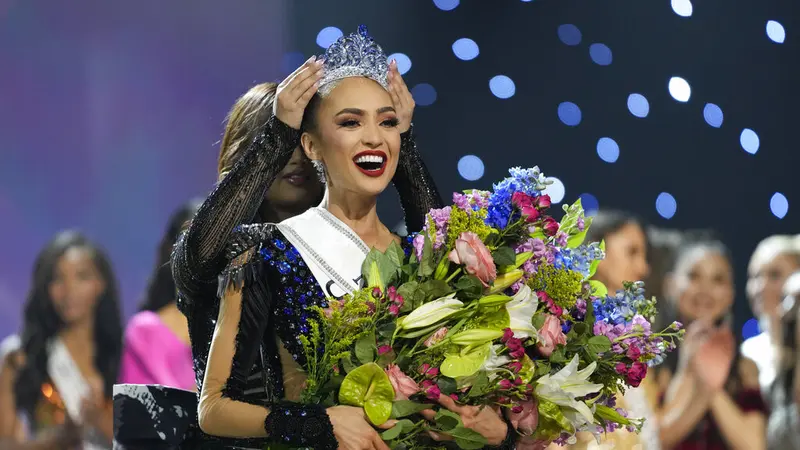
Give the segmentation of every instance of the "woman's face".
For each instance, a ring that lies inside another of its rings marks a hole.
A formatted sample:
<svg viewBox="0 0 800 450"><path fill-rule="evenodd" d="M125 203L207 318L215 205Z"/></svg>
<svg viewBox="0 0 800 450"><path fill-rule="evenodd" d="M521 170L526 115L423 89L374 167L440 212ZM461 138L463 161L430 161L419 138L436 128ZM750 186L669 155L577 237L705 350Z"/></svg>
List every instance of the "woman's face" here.
<svg viewBox="0 0 800 450"><path fill-rule="evenodd" d="M606 257L598 266L596 275L612 292L623 288L623 282L627 281L631 282L643 280L649 274L649 266L647 262L647 248L645 235L640 226L634 223L629 223L605 237Z"/></svg>
<svg viewBox="0 0 800 450"><path fill-rule="evenodd" d="M680 261L673 276L674 288L676 292L677 304L680 317L688 323L698 319L703 319L714 322L724 317L732 307L735 297L732 268L727 258L718 252L707 249L699 248L691 251Z"/></svg>
<svg viewBox="0 0 800 450"><path fill-rule="evenodd" d="M327 181L333 195L351 193L363 196L376 196L384 190L395 174L399 156L400 138L397 116L390 96L378 83L363 77L344 78L321 102L316 117L316 130L303 134L303 145L310 159L322 161L326 169Z"/></svg>
<svg viewBox="0 0 800 450"><path fill-rule="evenodd" d="M72 247L63 254L56 264L52 280L49 286L49 294L56 311L64 322L69 325L89 320L93 315L100 296L105 290L105 282L96 266L90 250L80 247Z"/></svg>
<svg viewBox="0 0 800 450"><path fill-rule="evenodd" d="M791 274L800 269L800 264L795 256L784 253L779 253L773 258L767 260L755 268L749 275L747 290L753 312L758 316L767 316L772 317L778 313L778 307L783 299L783 288L786 281Z"/></svg>
<svg viewBox="0 0 800 450"><path fill-rule="evenodd" d="M266 199L272 209L277 209L293 211L303 211L312 206L322 198L323 186L310 160L303 153L298 146L289 162L279 174L266 193Z"/></svg>

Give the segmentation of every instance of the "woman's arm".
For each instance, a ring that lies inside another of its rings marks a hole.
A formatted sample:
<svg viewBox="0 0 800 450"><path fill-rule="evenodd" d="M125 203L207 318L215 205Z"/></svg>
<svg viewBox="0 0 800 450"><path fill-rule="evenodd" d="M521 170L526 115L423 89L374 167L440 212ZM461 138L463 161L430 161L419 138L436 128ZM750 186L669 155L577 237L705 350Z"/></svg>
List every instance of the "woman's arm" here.
<svg viewBox="0 0 800 450"><path fill-rule="evenodd" d="M707 413L711 399L707 391L701 388L699 383L689 372L679 371L672 379L663 404L657 414L657 418L659 429L659 438L663 448L669 449L682 442L694 430L698 423Z"/></svg>
<svg viewBox="0 0 800 450"><path fill-rule="evenodd" d="M429 210L443 207L443 203L435 184L420 154L417 149L413 132L413 126L401 136L401 151L397 170L393 182L397 190L405 216L406 227L409 233L420 231L425 223L425 217Z"/></svg>
<svg viewBox="0 0 800 450"><path fill-rule="evenodd" d="M721 390L713 395L711 402L711 411L716 423L729 447L734 450L762 450L766 448L766 418L763 410L744 411L727 392ZM757 367L753 361L742 357L738 368L743 389L750 390L755 393L759 392L758 371Z"/></svg>

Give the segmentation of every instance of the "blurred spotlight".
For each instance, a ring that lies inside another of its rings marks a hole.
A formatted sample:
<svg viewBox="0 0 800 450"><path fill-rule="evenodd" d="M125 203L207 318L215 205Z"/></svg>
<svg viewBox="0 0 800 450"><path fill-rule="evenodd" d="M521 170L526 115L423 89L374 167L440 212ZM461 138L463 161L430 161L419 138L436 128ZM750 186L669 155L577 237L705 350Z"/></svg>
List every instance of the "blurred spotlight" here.
<svg viewBox="0 0 800 450"><path fill-rule="evenodd" d="M465 61L475 59L479 54L479 49L477 44L472 39L466 38L461 38L453 42L452 49L456 57L460 59Z"/></svg>
<svg viewBox="0 0 800 450"><path fill-rule="evenodd" d="M595 215L599 209L599 203L596 197L589 193L582 193L579 197L581 201L583 209L587 215Z"/></svg>
<svg viewBox="0 0 800 450"><path fill-rule="evenodd" d="M611 64L612 60L612 53L609 47L601 43L595 43L590 46L589 51L592 61L599 65L606 66Z"/></svg>
<svg viewBox="0 0 800 450"><path fill-rule="evenodd" d="M627 103L628 108L632 115L641 118L645 118L649 113L649 104L646 98L642 94L634 93L629 95Z"/></svg>
<svg viewBox="0 0 800 450"><path fill-rule="evenodd" d="M743 340L753 337L757 336L760 332L758 321L754 318L749 318L744 324L742 330L742 336Z"/></svg>
<svg viewBox="0 0 800 450"><path fill-rule="evenodd" d="M498 75L490 79L489 85L491 92L497 97L502 99L506 99L512 97L515 93L515 85L513 81L508 77L504 75Z"/></svg>
<svg viewBox="0 0 800 450"><path fill-rule="evenodd" d="M598 140L596 149L598 156L604 161L608 163L613 163L617 161L619 156L619 147L617 143L611 138L607 137L603 137Z"/></svg>
<svg viewBox="0 0 800 450"><path fill-rule="evenodd" d="M433 2L437 8L446 11L450 11L454 9L459 6L460 0L433 0Z"/></svg>
<svg viewBox="0 0 800 450"><path fill-rule="evenodd" d="M322 29L318 34L316 40L317 45L325 49L326 49L338 39L343 36L342 31L336 27L331 26Z"/></svg>
<svg viewBox="0 0 800 450"><path fill-rule="evenodd" d="M570 102L562 102L558 107L558 116L561 122L569 126L577 126L581 121L582 116L580 108L574 103Z"/></svg>
<svg viewBox="0 0 800 450"><path fill-rule="evenodd" d="M559 203L564 199L565 195L565 187L562 181L555 177L546 177L546 180L551 181L551 184L547 185L543 193L549 195L551 200L554 204Z"/></svg>
<svg viewBox="0 0 800 450"><path fill-rule="evenodd" d="M773 42L778 43L784 43L785 37L785 30L783 26L778 22L773 20L768 20L766 27L766 31L768 36Z"/></svg>
<svg viewBox="0 0 800 450"><path fill-rule="evenodd" d="M771 211L777 218L782 219L786 216L789 206L788 200L781 192L776 192L772 197L770 201L770 207Z"/></svg>
<svg viewBox="0 0 800 450"><path fill-rule="evenodd" d="M677 208L677 203L674 197L670 194L666 192L661 192L663 193L659 194L656 200L656 209L659 215L666 219L671 219L675 215Z"/></svg>
<svg viewBox="0 0 800 450"><path fill-rule="evenodd" d="M693 7L690 0L672 0L671 5L674 12L678 15L684 17L690 17L693 11Z"/></svg>
<svg viewBox="0 0 800 450"><path fill-rule="evenodd" d="M690 99L691 95L691 88L688 82L684 79L680 77L672 77L668 84L668 88L671 96L676 100L680 102L686 102Z"/></svg>
<svg viewBox="0 0 800 450"><path fill-rule="evenodd" d="M747 128L742 131L740 138L740 144L745 151L751 154L755 154L758 152L760 144L760 140L757 134L752 130Z"/></svg>
<svg viewBox="0 0 800 450"><path fill-rule="evenodd" d="M437 93L435 89L432 85L425 83L420 83L415 86L411 89L411 93L416 105L421 106L428 106L432 104L436 101L437 97Z"/></svg>
<svg viewBox="0 0 800 450"><path fill-rule="evenodd" d="M388 61L391 61L392 59L396 60L399 73L402 75L404 75L411 69L412 65L410 58L406 55L402 53L395 53L388 56Z"/></svg>
<svg viewBox="0 0 800 450"><path fill-rule="evenodd" d="M298 52L289 52L284 54L281 61L281 70L284 75L288 75L290 74L299 67L305 62L306 58L302 53Z"/></svg>
<svg viewBox="0 0 800 450"><path fill-rule="evenodd" d="M475 181L481 178L484 173L484 165L482 161L478 156L472 155L464 155L459 161L457 167L458 167L458 171L461 177L469 181Z"/></svg>
<svg viewBox="0 0 800 450"><path fill-rule="evenodd" d="M720 128L723 122L723 113L721 109L718 105L711 103L707 103L704 108L703 115L706 122L711 126L716 128Z"/></svg>
<svg viewBox="0 0 800 450"><path fill-rule="evenodd" d="M580 30L576 26L572 24L563 24L558 27L557 33L559 38L564 44L572 46L578 45L581 41L582 37Z"/></svg>

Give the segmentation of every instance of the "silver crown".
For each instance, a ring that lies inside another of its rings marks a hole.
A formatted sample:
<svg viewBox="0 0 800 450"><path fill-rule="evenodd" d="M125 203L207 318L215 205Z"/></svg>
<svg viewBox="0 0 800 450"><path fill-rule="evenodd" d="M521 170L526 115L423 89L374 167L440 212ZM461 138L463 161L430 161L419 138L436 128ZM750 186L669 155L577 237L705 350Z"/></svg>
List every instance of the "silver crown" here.
<svg viewBox="0 0 800 450"><path fill-rule="evenodd" d="M344 78L361 76L374 80L384 88L388 90L388 63L387 58L381 47L377 44L369 34L365 25L360 25L357 32L341 37L327 48L325 54L320 57L324 59L324 71L320 83L319 91L324 97L333 87L333 83Z"/></svg>

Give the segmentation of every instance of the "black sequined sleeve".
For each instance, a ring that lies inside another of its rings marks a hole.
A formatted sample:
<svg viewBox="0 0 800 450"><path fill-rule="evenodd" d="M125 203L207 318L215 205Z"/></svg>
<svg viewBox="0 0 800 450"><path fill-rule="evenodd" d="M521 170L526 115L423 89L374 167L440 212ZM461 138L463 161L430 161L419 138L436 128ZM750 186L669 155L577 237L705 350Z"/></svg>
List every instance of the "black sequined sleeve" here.
<svg viewBox="0 0 800 450"><path fill-rule="evenodd" d="M234 166L230 173L221 181L199 209L188 230L179 239L172 254L172 269L176 285L182 296L191 299L203 297L199 293L205 289L216 288L216 277L225 267L228 262L223 251L235 226L252 221L268 188L290 159L299 142L300 132L289 127L273 116L267 123L261 133L248 148L242 158Z"/></svg>
<svg viewBox="0 0 800 450"><path fill-rule="evenodd" d="M443 207L443 203L435 184L417 149L412 126L409 130L401 135L401 151L398 166L393 182L398 192L405 217L406 226L409 233L420 231L424 224L425 216L430 209Z"/></svg>

